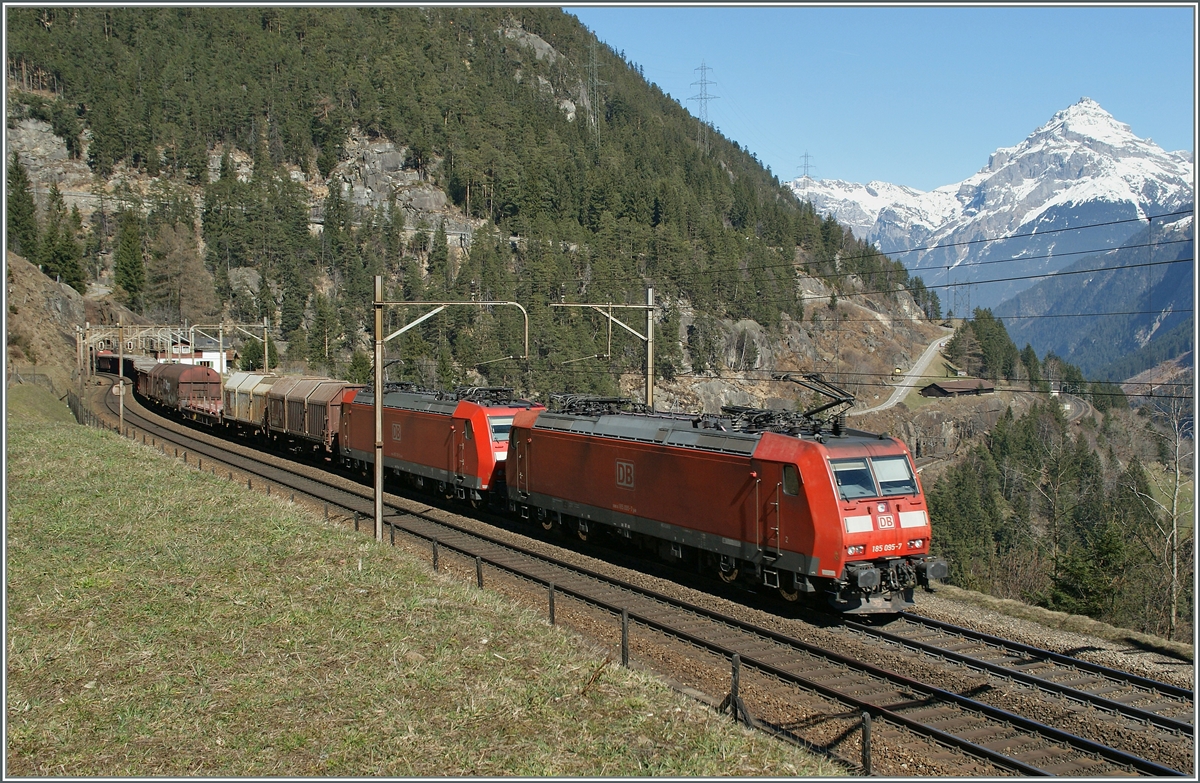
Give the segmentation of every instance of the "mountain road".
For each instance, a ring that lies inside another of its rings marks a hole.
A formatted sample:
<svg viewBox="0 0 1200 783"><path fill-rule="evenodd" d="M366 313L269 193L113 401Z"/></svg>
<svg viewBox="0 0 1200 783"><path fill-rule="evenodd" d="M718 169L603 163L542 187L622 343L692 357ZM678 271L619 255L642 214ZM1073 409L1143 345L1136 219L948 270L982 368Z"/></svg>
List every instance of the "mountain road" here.
<svg viewBox="0 0 1200 783"><path fill-rule="evenodd" d="M935 339L929 345L907 373L896 382L896 386L889 398L883 403L873 407L848 411L846 416L854 416L886 410L893 407L901 401L922 377L933 377L925 375L927 369L953 334L953 329L946 328L946 334Z"/></svg>

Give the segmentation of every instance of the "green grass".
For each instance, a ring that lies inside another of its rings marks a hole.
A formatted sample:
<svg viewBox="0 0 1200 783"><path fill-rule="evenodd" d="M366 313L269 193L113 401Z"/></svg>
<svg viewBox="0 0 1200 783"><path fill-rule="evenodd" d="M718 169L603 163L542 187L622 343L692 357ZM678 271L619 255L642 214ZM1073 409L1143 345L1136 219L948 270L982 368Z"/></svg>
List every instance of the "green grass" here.
<svg viewBox="0 0 1200 783"><path fill-rule="evenodd" d="M750 733L644 675L609 665L584 689L603 661L567 632L489 592L432 573L428 565L295 507L202 473L105 432L40 419L31 412L41 406L14 399L8 413L7 636L7 773L16 776L668 776L840 774L836 768L786 744Z"/></svg>
<svg viewBox="0 0 1200 783"><path fill-rule="evenodd" d="M20 419L67 423L74 421L66 402L57 400L53 394L43 387L33 384L16 384L6 389L6 404L8 416L14 416Z"/></svg>

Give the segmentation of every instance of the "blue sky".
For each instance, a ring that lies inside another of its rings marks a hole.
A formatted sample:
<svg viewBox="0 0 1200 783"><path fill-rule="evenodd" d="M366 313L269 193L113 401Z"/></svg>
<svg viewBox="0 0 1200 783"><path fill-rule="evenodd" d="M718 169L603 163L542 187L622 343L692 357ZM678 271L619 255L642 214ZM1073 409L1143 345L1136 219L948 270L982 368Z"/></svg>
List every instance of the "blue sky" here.
<svg viewBox="0 0 1200 783"><path fill-rule="evenodd" d="M1088 96L1137 134L1170 151L1195 148L1195 10L1193 6L1153 7L814 7L760 7L565 7L601 40L643 68L644 76L698 115L700 102L687 99L700 93L701 64L708 66L708 118L722 133L753 152L784 182L801 175L806 150L813 177L861 182L880 180L927 190L964 179L982 168L995 148L1016 145L1060 110Z"/></svg>

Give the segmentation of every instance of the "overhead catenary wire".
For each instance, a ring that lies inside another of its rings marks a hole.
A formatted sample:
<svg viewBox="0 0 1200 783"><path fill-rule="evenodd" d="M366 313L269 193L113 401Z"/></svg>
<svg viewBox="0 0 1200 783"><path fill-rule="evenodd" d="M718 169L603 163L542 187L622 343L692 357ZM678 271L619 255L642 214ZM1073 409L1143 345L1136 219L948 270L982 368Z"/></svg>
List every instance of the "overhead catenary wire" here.
<svg viewBox="0 0 1200 783"><path fill-rule="evenodd" d="M1155 383L1146 385L1154 387L1150 392L1109 392L1097 390L1081 390L1081 396L1110 398L1123 397L1146 397L1161 400L1172 400L1193 401L1194 396L1186 394L1165 394L1153 393L1153 390L1168 386L1184 386L1190 388L1190 384ZM1051 397L1053 392L1046 390L995 386L994 391L1000 392ZM885 388L892 389L898 388L921 389L935 382L932 380L923 384L888 384ZM708 379L743 380L729 376L723 376L676 374L677 378L687 378L691 377ZM641 377L641 373L614 373L623 376L629 375ZM1110 382L1101 382L1120 387L1125 383ZM868 384L853 381L853 384L861 387Z"/></svg>
<svg viewBox="0 0 1200 783"><path fill-rule="evenodd" d="M1182 210L1140 218L1131 218L1057 229L998 237L988 237L954 243L928 245L895 251L885 251L874 248L859 254L840 256L836 259L837 263L842 264L856 260L977 244L1001 242L1013 239L1024 238L1137 222L1147 222L1168 217L1193 214L1193 210ZM966 261L953 265L925 267L922 271L935 271L967 268L1002 263L1079 255L1097 254L1191 242L1190 238L1126 246L1108 247L1040 256L1027 256L979 261ZM798 267L795 261L789 261L773 264L748 264L744 271L738 261L732 269L705 270L674 275L671 279L676 281L714 272L726 273ZM590 277L587 282L640 282L642 278L626 276L615 276L607 278ZM844 272L825 275L821 278L833 278L859 276L858 272ZM527 282L545 282L560 286L564 280L540 281L531 279ZM1047 272L1042 274L1013 279L1048 276L1056 273ZM982 284L990 281L971 281L972 284ZM913 271L904 270L907 276L912 277ZM885 270L876 274L888 274Z"/></svg>
<svg viewBox="0 0 1200 783"><path fill-rule="evenodd" d="M715 371L687 372L676 372L673 377L713 380L733 380L747 382L761 382L774 381L773 374L804 372L808 370L764 368L757 368L740 374ZM641 371L614 371L602 369L573 368L568 370L548 359L538 359L534 363L547 366L561 375L639 377L645 374ZM1113 381L1092 379L1082 379L1080 383L1089 385L1106 384L1117 386L1135 385L1155 388L1168 387L1192 388L1193 384L1186 382ZM890 375L884 372L840 371L837 375L843 377L881 379ZM887 388L924 388L929 383L913 384L887 383ZM998 391L1045 394L1040 390L1034 389L1002 388L997 387ZM1157 398L1170 399L1191 399L1191 396L1152 395ZM937 380L940 376L922 374L919 378ZM1128 396L1151 396L1131 391ZM764 377L743 377L760 374ZM866 382L854 381L864 386Z"/></svg>
<svg viewBox="0 0 1200 783"><path fill-rule="evenodd" d="M1116 265L1078 270L1064 270L981 280L969 281L970 285L979 285L1073 275L1112 272L1129 269L1160 266L1193 262L1192 257L1165 260ZM892 294L904 289L902 285L894 288L868 291L844 291L843 296L859 296ZM960 283L930 284L925 285L926 290L947 289L968 283L964 281ZM758 296L755 300L766 303L791 302L796 298L769 298ZM640 286L643 282L643 278L612 278ZM858 273L841 273L822 277L839 277L858 276ZM532 285L534 281L526 280L517 280L516 285L528 284ZM560 282L552 285L560 289L564 283ZM589 285L597 282L597 278L590 278ZM734 269L729 272L743 272L748 270ZM753 267L754 271L767 267ZM672 281L678 277L671 277Z"/></svg>

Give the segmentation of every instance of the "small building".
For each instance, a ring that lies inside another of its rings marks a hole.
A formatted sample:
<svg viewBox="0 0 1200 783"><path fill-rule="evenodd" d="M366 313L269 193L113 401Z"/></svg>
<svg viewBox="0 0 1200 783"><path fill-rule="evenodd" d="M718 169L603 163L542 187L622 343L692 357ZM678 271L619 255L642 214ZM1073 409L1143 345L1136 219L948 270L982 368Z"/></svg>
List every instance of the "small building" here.
<svg viewBox="0 0 1200 783"><path fill-rule="evenodd" d="M996 388L993 383L980 379L964 379L962 380L951 380L936 382L922 388L919 393L926 397L956 397L970 395L978 395L994 393Z"/></svg>
<svg viewBox="0 0 1200 783"><path fill-rule="evenodd" d="M195 345L191 345L186 337L172 342L169 351L152 351L151 354L159 361L210 367L222 374L227 374L232 362L238 356L233 349L226 347L223 352L217 340L205 337L198 338Z"/></svg>

